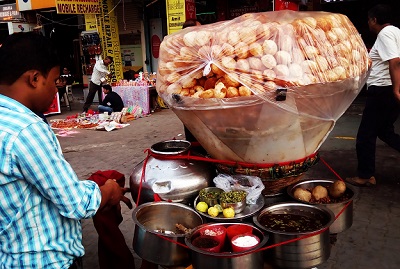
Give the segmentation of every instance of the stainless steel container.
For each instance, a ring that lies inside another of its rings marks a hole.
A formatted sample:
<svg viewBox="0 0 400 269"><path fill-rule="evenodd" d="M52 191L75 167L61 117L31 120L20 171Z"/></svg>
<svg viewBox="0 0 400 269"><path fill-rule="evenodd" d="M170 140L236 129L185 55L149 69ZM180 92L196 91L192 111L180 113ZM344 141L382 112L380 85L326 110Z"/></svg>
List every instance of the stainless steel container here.
<svg viewBox="0 0 400 269"><path fill-rule="evenodd" d="M144 203L133 210L133 215L134 227L133 248L136 254L143 259L162 266L172 267L177 266L187 266L190 264L189 249L167 240L163 237L180 243L185 244L184 240L186 235L177 233L176 224L181 224L187 228L192 229L204 223L203 219L195 210L185 205L177 203L162 202Z"/></svg>
<svg viewBox="0 0 400 269"><path fill-rule="evenodd" d="M353 220L353 201L358 195L358 190L350 184L346 184L346 194L348 194L350 198L338 203L318 204L318 206L323 206L331 210L334 214L336 216L342 211L345 206L349 203L347 207L329 228L331 234L336 234L344 231L348 229L352 226ZM313 204L298 200L294 196L294 190L298 187L305 189L311 189L318 185L320 185L328 188L336 180L322 179L308 179L297 183L287 188L287 192L291 198L299 202L307 204Z"/></svg>
<svg viewBox="0 0 400 269"><path fill-rule="evenodd" d="M236 223L212 223L203 225L198 227L191 232L190 235L185 238L186 245L190 248L192 265L194 269L207 269L211 268L226 269L264 269L264 260L262 251L256 251L265 245L268 239L268 236L263 234L258 228L252 225L240 222L242 223L239 224L253 226L253 234L260 238L260 243L253 249L243 252L234 253L230 252L213 253L204 251L192 245L192 239L198 234L200 229L206 225L210 226L217 225L223 225L227 227ZM228 240L226 240L226 244L229 244Z"/></svg>
<svg viewBox="0 0 400 269"><path fill-rule="evenodd" d="M185 159L162 159L163 156L179 156L187 153L191 145L190 142L183 140L170 140L157 143L151 146L150 151L161 158L150 156L147 160L144 179L141 186L140 203L142 203L154 201L154 193L158 194L162 200L168 201L188 203L193 201L193 200L200 190L211 185L212 180L215 175L215 167L207 162L187 160ZM136 202L137 199L144 165L143 161L135 166L130 176L130 186L132 197Z"/></svg>
<svg viewBox="0 0 400 269"><path fill-rule="evenodd" d="M266 253L271 254L272 263L282 268L304 269L314 267L319 265L326 261L330 255L330 244L329 229L326 229L334 222L334 216L332 212L326 208L298 203L290 203L286 202L269 206L262 210L259 214L254 216L253 220L256 225L269 233L270 240L270 244L276 244L306 236L306 238L290 243L277 246L271 249L271 253L266 251ZM263 215L284 214L290 213L306 216L313 218L317 217L323 220L323 227L319 230L308 232L282 232L270 229L261 224L259 220Z"/></svg>

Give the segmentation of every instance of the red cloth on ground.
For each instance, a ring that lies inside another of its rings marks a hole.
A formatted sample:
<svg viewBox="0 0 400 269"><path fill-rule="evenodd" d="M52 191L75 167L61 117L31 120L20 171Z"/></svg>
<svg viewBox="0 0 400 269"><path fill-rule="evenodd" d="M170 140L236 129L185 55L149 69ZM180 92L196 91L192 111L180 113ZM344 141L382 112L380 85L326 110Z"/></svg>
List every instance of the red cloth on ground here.
<svg viewBox="0 0 400 269"><path fill-rule="evenodd" d="M130 268L135 268L134 258L130 250L126 244L124 237L118 226L122 222L123 218L121 213L121 209L120 205L117 205L97 212L93 218L93 222L99 237L98 242L98 252L99 264L101 269ZM98 171L92 174L88 179L95 182L101 187L109 179L116 179L118 184L123 188L125 185L125 176L117 171L115 170L109 170L105 171Z"/></svg>

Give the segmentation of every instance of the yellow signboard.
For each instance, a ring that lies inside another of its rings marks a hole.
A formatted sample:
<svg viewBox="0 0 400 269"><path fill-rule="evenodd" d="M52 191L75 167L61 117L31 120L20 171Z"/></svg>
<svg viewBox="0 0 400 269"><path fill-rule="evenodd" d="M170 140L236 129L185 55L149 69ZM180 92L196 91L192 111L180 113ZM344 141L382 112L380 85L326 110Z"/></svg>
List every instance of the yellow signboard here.
<svg viewBox="0 0 400 269"><path fill-rule="evenodd" d="M100 5L99 0L56 0L56 5L57 13L60 14L98 14L101 12L100 9Z"/></svg>
<svg viewBox="0 0 400 269"><path fill-rule="evenodd" d="M185 7L185 0L166 0L167 18L168 25L167 26L168 34L171 34L180 30L181 30L183 25L186 20Z"/></svg>
<svg viewBox="0 0 400 269"><path fill-rule="evenodd" d="M102 0L101 10L101 14L97 16L98 22L97 20L98 31L101 38L101 44L103 52L103 57L110 56L114 58L114 63L110 65L109 69L114 75L111 82L115 82L122 79L123 79L123 74L122 57L120 47L117 18L114 11L111 9L114 7L113 0Z"/></svg>
<svg viewBox="0 0 400 269"><path fill-rule="evenodd" d="M97 22L96 15L94 14L86 14L84 15L85 21L86 31L96 31L97 29Z"/></svg>

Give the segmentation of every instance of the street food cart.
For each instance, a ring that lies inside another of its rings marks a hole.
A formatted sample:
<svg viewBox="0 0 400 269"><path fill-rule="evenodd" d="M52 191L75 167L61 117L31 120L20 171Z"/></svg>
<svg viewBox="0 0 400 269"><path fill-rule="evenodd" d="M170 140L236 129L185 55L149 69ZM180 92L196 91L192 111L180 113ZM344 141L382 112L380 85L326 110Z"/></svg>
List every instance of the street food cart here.
<svg viewBox="0 0 400 269"><path fill-rule="evenodd" d="M330 189L334 182L313 181L307 185L303 185L302 174L318 161L318 150L340 117L355 99L365 82L369 72L370 62L366 48L358 32L345 15L321 12L277 11L242 15L234 20L187 28L166 37L160 47L160 57L157 75L157 92L191 132L209 155L198 156L192 152L168 150L164 153L149 151L148 156L140 166L142 173L133 173L131 177L131 187L136 195L146 191L167 202L166 195L181 186L161 174L148 179L145 174L161 167L147 165L148 158L155 158L162 161L184 161L184 164L171 165L164 169L177 169L185 166L188 183L191 177L189 165L195 162L205 162L216 169L217 173L237 178L258 177L263 186L260 203L247 204L248 211L242 211L232 217L228 217L222 212L215 216L197 206L201 202L198 195L204 186L196 190L194 200L186 210L203 216L206 224L186 223L189 230L178 236L169 228L155 227L144 223L151 223L149 211L158 212L156 203L145 203L138 206L133 213L135 225L134 250L138 237L142 240L150 233L175 244L175 248L168 247L173 255L175 249L190 251L192 259L162 261L158 256L140 252L141 258L166 267L189 266L197 269L210 268L210 264L218 264L218 268L265 268L265 260L271 261L271 266L283 268L310 268L320 265L329 258L329 228L346 209L352 214L351 207L356 191L350 187L342 190L343 200L333 200ZM253 230L249 235L258 237L258 243L252 248L236 252L231 247L231 239L226 239L218 251L213 247L205 248L195 244L196 238L203 236L202 231L204 227L212 230L215 223L220 223L218 229L226 229L244 222L251 223ZM313 216L313 222L320 222L320 226L304 231L274 231L266 220L296 211L296 218ZM289 187L292 200L281 203L271 204L265 202L268 197L286 192ZM294 193L294 183L307 192L314 200L299 200ZM320 200L314 192L314 183L325 189L325 200ZM347 225L334 232L340 232L351 227L351 216L343 220ZM340 209L334 213L329 203L338 204ZM145 229L145 234L136 234L136 230ZM175 210L168 209L169 215L173 217ZM184 220L171 218L171 222L186 221ZM239 179L233 186L243 185ZM263 252L263 259L254 254ZM209 186L216 184L213 179Z"/></svg>

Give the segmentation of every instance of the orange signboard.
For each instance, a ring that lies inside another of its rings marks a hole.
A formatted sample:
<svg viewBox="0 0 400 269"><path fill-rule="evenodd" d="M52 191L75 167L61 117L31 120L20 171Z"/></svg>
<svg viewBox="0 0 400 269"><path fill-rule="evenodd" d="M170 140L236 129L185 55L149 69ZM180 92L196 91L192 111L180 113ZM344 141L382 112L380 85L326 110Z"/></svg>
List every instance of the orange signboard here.
<svg viewBox="0 0 400 269"><path fill-rule="evenodd" d="M16 2L18 11L24 11L40 9L47 8L54 8L56 5L56 0L17 0Z"/></svg>

